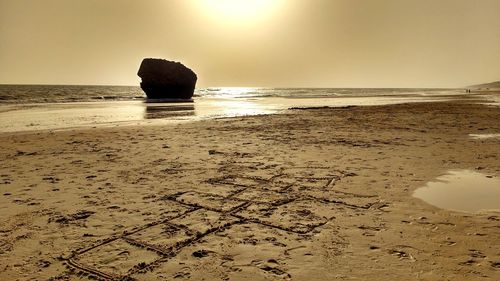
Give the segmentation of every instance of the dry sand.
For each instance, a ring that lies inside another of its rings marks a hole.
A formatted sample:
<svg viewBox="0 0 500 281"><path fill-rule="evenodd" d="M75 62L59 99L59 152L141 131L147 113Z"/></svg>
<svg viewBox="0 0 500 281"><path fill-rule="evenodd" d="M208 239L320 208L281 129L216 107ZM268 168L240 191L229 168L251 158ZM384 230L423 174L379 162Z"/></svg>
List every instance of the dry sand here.
<svg viewBox="0 0 500 281"><path fill-rule="evenodd" d="M414 190L450 170L457 169L478 170L494 177L500 177L500 142L499 138L473 139L468 134L500 133L500 108L459 102L444 102L385 106L292 110L284 114L213 120L166 126L107 128L53 132L0 134L0 280L87 280L90 276L108 280L135 278L141 280L500 280L500 213L469 214L439 209L411 196Z"/></svg>

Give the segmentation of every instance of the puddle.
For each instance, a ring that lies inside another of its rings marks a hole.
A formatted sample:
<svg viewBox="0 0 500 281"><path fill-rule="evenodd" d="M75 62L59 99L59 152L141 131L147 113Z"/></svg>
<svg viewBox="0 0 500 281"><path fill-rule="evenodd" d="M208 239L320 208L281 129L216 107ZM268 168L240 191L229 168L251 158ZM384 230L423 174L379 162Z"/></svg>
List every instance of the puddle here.
<svg viewBox="0 0 500 281"><path fill-rule="evenodd" d="M481 139L496 138L500 138L500 134L469 134L470 137L474 139Z"/></svg>
<svg viewBox="0 0 500 281"><path fill-rule="evenodd" d="M500 178L491 176L468 170L460 170L458 171L450 171L448 174L438 177L436 181L430 182L425 186L418 189L414 192L413 196L421 199L434 206L445 209L467 212L490 211L500 211Z"/></svg>

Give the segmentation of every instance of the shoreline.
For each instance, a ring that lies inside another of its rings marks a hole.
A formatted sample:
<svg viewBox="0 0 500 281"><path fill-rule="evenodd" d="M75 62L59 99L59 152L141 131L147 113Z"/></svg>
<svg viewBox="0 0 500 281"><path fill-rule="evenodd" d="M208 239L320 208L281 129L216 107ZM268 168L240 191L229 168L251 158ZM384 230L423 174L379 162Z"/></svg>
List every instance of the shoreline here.
<svg viewBox="0 0 500 281"><path fill-rule="evenodd" d="M500 240L500 212L471 214L443 210L412 197L413 191L452 169L465 169L484 172L496 178L500 177L500 141L496 139L473 139L468 134L496 134L500 132L500 107L457 101L444 102L291 110L278 114L211 119L166 126L140 126L86 129L51 132L0 133L0 156L5 160L0 165L0 208L3 216L0 220L0 279L75 278L79 270L89 274L88 268L113 276L127 276L141 280L169 278L252 280L324 280L353 278L379 280L393 279L464 280L483 278L493 280L499 276L500 256L495 246ZM169 246L174 256L162 261L162 254ZM134 246L132 241L139 241L152 248ZM172 239L166 239L162 231L167 231ZM191 241L194 232L202 237Z"/></svg>
<svg viewBox="0 0 500 281"><path fill-rule="evenodd" d="M84 102L47 103L33 104L0 104L0 133L15 132L27 132L51 130L67 130L94 127L116 127L134 125L163 125L228 117L236 117L269 114L276 114L297 107L307 108L324 106L333 107L360 106L372 106L396 104L430 102L443 102L457 100L465 100L489 103L497 106L500 102L493 96L455 93L447 95L421 95L417 96L393 95L316 98L275 97L253 98L201 98L189 103L150 103L142 101L118 101Z"/></svg>

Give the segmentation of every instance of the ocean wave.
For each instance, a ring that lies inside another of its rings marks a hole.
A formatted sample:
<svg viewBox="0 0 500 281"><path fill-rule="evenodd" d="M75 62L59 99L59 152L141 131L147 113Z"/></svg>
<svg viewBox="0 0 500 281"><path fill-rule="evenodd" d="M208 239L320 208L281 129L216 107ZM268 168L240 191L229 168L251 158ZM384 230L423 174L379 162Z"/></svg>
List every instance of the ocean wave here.
<svg viewBox="0 0 500 281"><path fill-rule="evenodd" d="M0 104L46 103L85 102L113 101L136 100L144 100L146 97L140 87L130 86L82 86L60 85L0 85ZM290 99L299 98L326 98L339 97L394 96L398 95L403 96L434 96L456 94L463 93L459 90L447 89L372 89L366 88L362 89L342 88L238 88L232 87L228 88L219 87L215 88L200 88L195 90L194 98L250 99L271 98L286 98Z"/></svg>
<svg viewBox="0 0 500 281"><path fill-rule="evenodd" d="M139 87L119 86L83 86L61 85L0 85L0 103L18 104L27 103L54 103L75 102L88 101L111 100L130 100L145 96Z"/></svg>

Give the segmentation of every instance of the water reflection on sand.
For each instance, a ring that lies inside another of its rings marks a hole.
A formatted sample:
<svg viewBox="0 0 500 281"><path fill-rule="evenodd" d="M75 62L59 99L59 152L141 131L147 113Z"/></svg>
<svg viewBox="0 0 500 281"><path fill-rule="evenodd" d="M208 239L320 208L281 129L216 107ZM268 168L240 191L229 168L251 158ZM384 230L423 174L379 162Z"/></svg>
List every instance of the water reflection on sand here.
<svg viewBox="0 0 500 281"><path fill-rule="evenodd" d="M437 178L437 180L429 183L425 186L418 189L414 192L413 196L421 199L432 205L445 209L468 212L475 212L485 210L490 210L500 211L500 178L468 170L456 170Z"/></svg>
<svg viewBox="0 0 500 281"><path fill-rule="evenodd" d="M500 134L469 134L470 137L474 139L485 139L496 138L500 138Z"/></svg>
<svg viewBox="0 0 500 281"><path fill-rule="evenodd" d="M2 106L0 113L0 132L8 132L42 130L64 129L94 126L114 126L134 124L149 125L214 118L277 113L292 107L341 106L363 106L447 100L447 98L435 97L370 96L362 97L289 98L283 97L249 98L207 97L197 97L193 103L150 103L138 100L126 101L82 102L66 103L10 105Z"/></svg>

